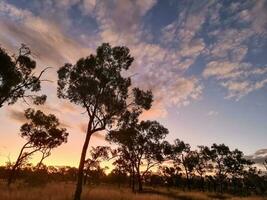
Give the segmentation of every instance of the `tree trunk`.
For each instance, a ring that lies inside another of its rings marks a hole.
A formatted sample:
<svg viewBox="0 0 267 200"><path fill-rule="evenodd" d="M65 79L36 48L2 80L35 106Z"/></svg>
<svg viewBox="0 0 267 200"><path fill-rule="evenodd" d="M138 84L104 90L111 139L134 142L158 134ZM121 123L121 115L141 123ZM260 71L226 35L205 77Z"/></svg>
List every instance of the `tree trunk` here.
<svg viewBox="0 0 267 200"><path fill-rule="evenodd" d="M216 180L213 180L213 184L214 192L217 192L217 185Z"/></svg>
<svg viewBox="0 0 267 200"><path fill-rule="evenodd" d="M222 195L223 191L223 178L221 176L219 180L220 188L220 192Z"/></svg>
<svg viewBox="0 0 267 200"><path fill-rule="evenodd" d="M92 134L89 129L90 125L88 125L88 128L86 138L83 147L81 156L78 170L78 174L76 188L74 196L74 200L80 200L81 198L82 189L84 172L84 167L86 156L87 151L89 144L90 138Z"/></svg>
<svg viewBox="0 0 267 200"><path fill-rule="evenodd" d="M15 176L17 166L15 165L14 165L11 170L8 177L7 186L10 187L11 183L12 183Z"/></svg>
<svg viewBox="0 0 267 200"><path fill-rule="evenodd" d="M139 171L138 173L138 191L141 192L143 191L142 180L142 178Z"/></svg>
<svg viewBox="0 0 267 200"><path fill-rule="evenodd" d="M189 176L187 170L185 170L186 172L186 178L187 188L190 192L191 189L189 180Z"/></svg>
<svg viewBox="0 0 267 200"><path fill-rule="evenodd" d="M84 176L84 182L83 182L85 186L87 183L87 177L88 179L87 171Z"/></svg>
<svg viewBox="0 0 267 200"><path fill-rule="evenodd" d="M204 188L204 178L201 174L201 189L203 193L205 189Z"/></svg>
<svg viewBox="0 0 267 200"><path fill-rule="evenodd" d="M22 148L19 154L15 164L13 165L8 177L7 184L8 188L10 186L15 176L16 170L19 166L20 160L21 162L21 157L25 148L29 143L28 141Z"/></svg>
<svg viewBox="0 0 267 200"><path fill-rule="evenodd" d="M132 177L132 192L135 192L135 175L134 168L133 166Z"/></svg>
<svg viewBox="0 0 267 200"><path fill-rule="evenodd" d="M142 179L139 175L138 180L138 187L139 185L138 189L140 193L141 192L143 191L142 180Z"/></svg>
<svg viewBox="0 0 267 200"><path fill-rule="evenodd" d="M132 188L132 172L130 172L129 179L129 188Z"/></svg>

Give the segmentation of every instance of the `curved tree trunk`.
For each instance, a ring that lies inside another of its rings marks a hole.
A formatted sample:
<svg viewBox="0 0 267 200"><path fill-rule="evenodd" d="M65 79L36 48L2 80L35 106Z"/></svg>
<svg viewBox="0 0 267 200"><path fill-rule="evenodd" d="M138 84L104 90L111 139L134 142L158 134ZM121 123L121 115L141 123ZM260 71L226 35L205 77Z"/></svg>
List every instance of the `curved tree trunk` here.
<svg viewBox="0 0 267 200"><path fill-rule="evenodd" d="M81 198L82 189L84 172L84 167L86 156L87 151L89 144L90 138L92 134L89 128L88 129L85 141L83 147L81 156L79 165L77 181L76 188L74 196L74 200L80 200ZM89 125L88 127L90 127Z"/></svg>
<svg viewBox="0 0 267 200"><path fill-rule="evenodd" d="M9 174L7 182L7 186L10 187L10 186L13 181L15 177L15 175L18 165L15 164L12 168Z"/></svg>
<svg viewBox="0 0 267 200"><path fill-rule="evenodd" d="M7 185L9 187L13 181L14 177L15 179L15 174L17 169L19 166L22 159L21 157L25 148L29 143L28 141L27 143L22 146L24 147L22 147L17 159L15 164L13 165L11 170L8 176Z"/></svg>

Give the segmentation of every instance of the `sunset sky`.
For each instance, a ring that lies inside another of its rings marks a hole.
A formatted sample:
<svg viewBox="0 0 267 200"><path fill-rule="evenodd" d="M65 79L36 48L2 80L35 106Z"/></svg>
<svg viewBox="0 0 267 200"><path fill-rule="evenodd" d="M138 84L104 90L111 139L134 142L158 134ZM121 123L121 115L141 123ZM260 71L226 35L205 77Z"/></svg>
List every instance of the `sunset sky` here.
<svg viewBox="0 0 267 200"><path fill-rule="evenodd" d="M151 89L154 94L154 103L152 109L142 115L143 119L154 119L159 121L169 129L170 133L167 138L171 143L176 137L189 143L194 148L198 145L210 145L214 143L224 143L233 148L238 148L248 155L258 154L267 155L267 0L242 0L236 1L224 0L220 1L202 0L77 0L0 0L0 45L11 53L16 53L21 43L25 43L31 48L34 58L37 62L39 71L46 67L51 67L43 77L54 82L44 82L42 92L48 95L47 105L37 107L47 113L55 113L70 134L68 143L53 151L51 157L44 162L52 165L68 165L77 166L85 134L86 116L81 108L57 98L56 93L57 69L67 62L74 63L81 57L91 55L102 42L108 42L112 45L127 45L135 59L130 74L134 74L133 79L134 85L146 89ZM23 112L27 107L26 103L18 102L14 105L5 107L0 109L0 164L3 164L10 159L14 161L24 140L19 137L19 129L24 121ZM104 133L97 133L90 142L93 146L104 144ZM33 162L40 158L36 154L33 158Z"/></svg>

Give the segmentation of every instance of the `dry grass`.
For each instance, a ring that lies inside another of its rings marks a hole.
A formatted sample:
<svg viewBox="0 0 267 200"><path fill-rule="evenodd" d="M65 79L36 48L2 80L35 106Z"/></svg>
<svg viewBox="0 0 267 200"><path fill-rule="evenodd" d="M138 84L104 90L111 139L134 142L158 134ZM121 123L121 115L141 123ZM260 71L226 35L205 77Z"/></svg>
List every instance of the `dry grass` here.
<svg viewBox="0 0 267 200"><path fill-rule="evenodd" d="M263 200L267 198L253 197L241 198L226 196L222 196L220 197L216 195L211 193L193 192L185 192L174 190L168 190L164 189L158 190L157 194L153 193L139 194L133 194L129 189L113 187L101 187L91 188L85 187L83 192L82 199L85 200L89 199L92 200L174 200L172 199L180 200L214 200L219 199L242 200ZM71 200L74 189L74 184L66 184L62 183L58 184L54 183L55 184L50 184L44 187L26 187L22 185L17 184L17 185L8 190L4 184L0 184L0 200Z"/></svg>

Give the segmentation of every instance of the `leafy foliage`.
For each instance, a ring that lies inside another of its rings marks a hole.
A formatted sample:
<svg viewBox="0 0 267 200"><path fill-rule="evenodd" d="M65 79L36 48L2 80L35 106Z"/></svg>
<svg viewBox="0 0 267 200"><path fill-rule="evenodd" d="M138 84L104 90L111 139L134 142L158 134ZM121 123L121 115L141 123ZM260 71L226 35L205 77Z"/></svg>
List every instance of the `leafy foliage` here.
<svg viewBox="0 0 267 200"><path fill-rule="evenodd" d="M34 153L38 152L42 152L42 157L38 165L38 169L39 168L43 160L50 155L51 150L59 146L63 143L67 142L68 133L67 133L65 128L59 128L60 124L58 119L52 114L47 115L43 113L43 112L39 110L36 111L30 108L25 111L25 116L28 121L21 126L20 132L20 136L28 141L23 145L16 162L12 167L8 181L8 185L10 185L14 177L15 171L27 162L27 161Z"/></svg>
<svg viewBox="0 0 267 200"><path fill-rule="evenodd" d="M18 99L22 99L26 102L27 98L32 100L33 103L38 105L44 103L46 99L45 95L40 96L32 94L33 93L40 91L41 87L41 77L45 70L41 71L41 73L37 76L34 75L33 71L36 67L36 63L31 57L31 51L27 46L23 44L19 50L19 54L17 57L8 55L4 49L0 47L0 108L5 104L14 104ZM32 93L27 94L26 91L30 91Z"/></svg>
<svg viewBox="0 0 267 200"><path fill-rule="evenodd" d="M72 102L85 108L92 123L91 132L102 130L107 126L111 127L118 118L130 107L133 109L148 109L151 107L152 95L150 91L145 92L137 88L133 88L133 97L130 98L129 88L131 84L131 79L128 77L122 77L122 70L128 70L133 61L133 57L129 53L129 49L126 47L111 47L109 44L105 43L98 47L96 55L91 55L85 58L81 58L75 65L65 64L58 72L58 94L59 98L69 99ZM132 98L132 102L127 102L131 98Z"/></svg>
<svg viewBox="0 0 267 200"><path fill-rule="evenodd" d="M151 168L155 166L164 161L163 146L163 140L166 136L168 134L168 130L156 121L142 121L139 123L131 123L127 129L125 124L122 124L122 128L117 129L119 130L110 131L107 137L108 140L113 142L119 146L114 154L118 154L118 158L115 163L116 164L122 167L135 178L133 174L137 175L139 187L139 191L143 190L142 189L142 182L144 178ZM145 169L141 169L142 165ZM125 122L128 123L128 121Z"/></svg>

